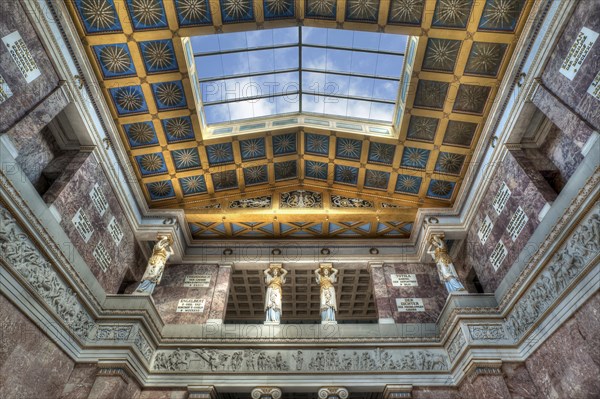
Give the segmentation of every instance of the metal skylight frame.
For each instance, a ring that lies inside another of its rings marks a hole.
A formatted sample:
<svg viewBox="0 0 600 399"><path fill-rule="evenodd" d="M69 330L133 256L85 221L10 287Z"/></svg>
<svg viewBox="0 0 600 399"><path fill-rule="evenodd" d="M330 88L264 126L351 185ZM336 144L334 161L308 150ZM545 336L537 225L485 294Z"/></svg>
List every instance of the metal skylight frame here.
<svg viewBox="0 0 600 399"><path fill-rule="evenodd" d="M306 126L388 137L397 137L402 116L412 69L412 63L418 39L407 35L405 52L396 52L347 47L303 43L302 27L298 27L297 42L292 43L198 53L194 53L190 38L184 38L183 42L192 86L195 96L204 139L249 133L264 130L272 130L297 126ZM206 57L210 56L292 48L298 47L297 67L276 69L268 71L254 72L217 77L198 78L196 67L196 57ZM344 51L399 56L403 58L401 70L397 77L376 75L303 67L303 48ZM266 94L241 98L214 100L206 103L202 101L201 83L284 74L286 73L298 73L298 87L297 91L274 94ZM370 79L377 81L392 81L398 85L395 101L370 97L361 97L353 95L315 93L303 90L303 73L321 74L326 77L335 76ZM266 99L292 95L298 95L298 108L293 112L254 117L214 124L207 123L204 107L235 103L241 101ZM393 105L394 109L390 122L385 122L348 116L305 112L303 105L303 95L336 98L346 100L354 100Z"/></svg>

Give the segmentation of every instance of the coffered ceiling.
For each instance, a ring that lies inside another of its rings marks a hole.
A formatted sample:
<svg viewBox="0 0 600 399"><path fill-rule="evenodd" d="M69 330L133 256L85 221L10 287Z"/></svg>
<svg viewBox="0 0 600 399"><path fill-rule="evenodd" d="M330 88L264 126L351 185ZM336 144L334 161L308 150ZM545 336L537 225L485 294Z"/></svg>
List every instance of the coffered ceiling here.
<svg viewBox="0 0 600 399"><path fill-rule="evenodd" d="M474 154L482 129L532 3L532 0L255 0L72 0L67 3L78 29L144 196L150 207L185 209L191 239L238 238L409 237L418 208L443 208L452 207ZM403 34L419 38L413 57L413 72L404 79L407 95L403 118L394 138L377 137L315 125L262 130L206 140L203 136L197 110L197 100L190 79L196 79L186 60L183 39L199 35L300 25Z"/></svg>

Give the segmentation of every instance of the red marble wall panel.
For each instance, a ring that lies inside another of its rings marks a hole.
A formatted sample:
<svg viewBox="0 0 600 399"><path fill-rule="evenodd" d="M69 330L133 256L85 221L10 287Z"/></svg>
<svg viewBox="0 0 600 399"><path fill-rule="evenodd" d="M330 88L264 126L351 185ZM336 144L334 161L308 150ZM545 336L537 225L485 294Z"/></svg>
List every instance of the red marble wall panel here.
<svg viewBox="0 0 600 399"><path fill-rule="evenodd" d="M89 266L92 272L106 292L112 294L117 293L124 276L129 269L136 279L141 279L145 266L145 261L123 211L99 163L92 153L79 153L68 167L65 174L66 178L57 182L57 187L52 187L52 197L45 199L54 206L62 218L61 224L76 249ZM92 236L86 243L76 228L72 220L80 208L85 213L94 229ZM96 183L103 194L108 204L108 209L101 215L91 199L90 194ZM94 251L100 243L111 258L110 265L104 270L94 256ZM108 229L113 217L122 231L123 237L118 244L113 239Z"/></svg>
<svg viewBox="0 0 600 399"><path fill-rule="evenodd" d="M600 70L600 39L595 43L573 80L570 80L559 72L561 67L582 27L586 27L600 34L600 8L596 1L580 1L561 35L542 76L543 84L552 92L569 108L598 130L600 129L600 114L599 110L600 102L587 92L588 88L596 75ZM555 118L562 118L561 114L555 114Z"/></svg>
<svg viewBox="0 0 600 399"><path fill-rule="evenodd" d="M551 398L598 398L600 394L600 335L600 294L597 293L545 342L526 361L526 366L532 379L540 393L540 397Z"/></svg>
<svg viewBox="0 0 600 399"><path fill-rule="evenodd" d="M7 399L42 398L59 398L74 366L74 361L59 348L5 297L0 294L0 398Z"/></svg>
<svg viewBox="0 0 600 399"><path fill-rule="evenodd" d="M14 94L0 106L0 133L5 132L27 114L37 104L52 92L59 85L59 78L54 70L53 65L45 51L23 7L20 2L9 2L5 1L0 3L0 37L4 37L18 30L36 63L41 75L28 84L9 53L4 43L0 43L0 73Z"/></svg>
<svg viewBox="0 0 600 399"><path fill-rule="evenodd" d="M213 305L213 298L215 294L215 288L219 285L218 278L219 267L216 265L189 265L168 265L165 270L160 285L157 286L152 296L159 312L163 320L166 324L192 324L205 323L210 317L211 310ZM190 299L205 299L204 312L200 313L176 312L178 304L180 299ZM184 287L186 277L192 275L206 275L210 276L210 282L208 287ZM217 302L214 306L218 307L220 306Z"/></svg>
<svg viewBox="0 0 600 399"><path fill-rule="evenodd" d="M64 388L63 392L59 399L76 399L87 398L94 384L96 378L97 368L95 364L76 364L72 371L67 383Z"/></svg>
<svg viewBox="0 0 600 399"><path fill-rule="evenodd" d="M550 159L560 172L560 180L554 184L554 187L559 187L562 191L562 188L575 171L584 158L579 147L573 142L569 136L555 126L552 127L545 141L539 149L545 155Z"/></svg>
<svg viewBox="0 0 600 399"><path fill-rule="evenodd" d="M188 399L188 390L174 390L166 389L162 390L156 389L149 389L147 390L143 390L140 394L139 399Z"/></svg>
<svg viewBox="0 0 600 399"><path fill-rule="evenodd" d="M392 316L396 323L435 323L445 303L448 294L445 288L439 280L435 264L384 264L383 269L386 284L388 291L389 306L392 312ZM396 298L421 298L425 309L425 312L398 312ZM392 281L392 274L415 274L418 286L412 286L394 287Z"/></svg>
<svg viewBox="0 0 600 399"><path fill-rule="evenodd" d="M494 292L512 265L524 249L532 253L537 247L537 243L530 243L530 247L526 247L531 236L539 224L538 216L551 194L549 185L543 181L535 181L530 177L540 173L532 169L527 170L518 161L510 151L501 162L487 190L467 235L464 252L465 256L464 260L466 269L474 268L485 292ZM529 219L514 242L507 231L508 224L519 207L521 207ZM511 191L510 197L499 215L493 207L493 201L504 182ZM489 259L500 239L509 253L496 271ZM478 232L487 215L494 225L488 239L482 244L478 236ZM545 191L540 191L540 186L543 182L547 186Z"/></svg>
<svg viewBox="0 0 600 399"><path fill-rule="evenodd" d="M463 382L459 388L460 398L463 399L505 399L512 398L502 374L498 375L482 375L478 376L471 381L467 378Z"/></svg>

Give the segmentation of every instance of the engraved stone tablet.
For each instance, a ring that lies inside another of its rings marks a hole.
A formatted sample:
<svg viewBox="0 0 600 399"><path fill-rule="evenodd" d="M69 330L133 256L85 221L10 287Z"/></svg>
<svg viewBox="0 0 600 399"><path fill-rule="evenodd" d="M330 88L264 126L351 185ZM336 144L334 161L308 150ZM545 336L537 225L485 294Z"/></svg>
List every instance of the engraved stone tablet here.
<svg viewBox="0 0 600 399"><path fill-rule="evenodd" d="M209 287L211 279L211 275L209 274L200 274L196 275L189 275L185 276L184 287Z"/></svg>
<svg viewBox="0 0 600 399"><path fill-rule="evenodd" d="M205 299L191 298L184 298L179 300L176 312L181 313L203 313L205 305Z"/></svg>
<svg viewBox="0 0 600 399"><path fill-rule="evenodd" d="M573 80L598 37L599 34L585 27L583 27L571 47L559 71L562 74L570 80Z"/></svg>
<svg viewBox="0 0 600 399"><path fill-rule="evenodd" d="M2 38L2 40L10 53L13 60L25 79L27 83L30 83L41 75L40 71L35 61L23 39L18 31L16 31Z"/></svg>
<svg viewBox="0 0 600 399"><path fill-rule="evenodd" d="M396 287L413 286L418 286L416 275L417 274L391 274L392 285Z"/></svg>
<svg viewBox="0 0 600 399"><path fill-rule="evenodd" d="M496 272L506 257L508 253L507 249L506 248L501 239L497 244L492 253L490 257L490 261Z"/></svg>
<svg viewBox="0 0 600 399"><path fill-rule="evenodd" d="M2 76L1 74L0 76L0 104L1 104L10 98L13 94L9 86Z"/></svg>
<svg viewBox="0 0 600 399"><path fill-rule="evenodd" d="M491 232L493 227L493 223L487 214L486 216L482 223L478 232L478 236L482 244L485 244Z"/></svg>
<svg viewBox="0 0 600 399"><path fill-rule="evenodd" d="M512 241L514 241L517 239L528 220L527 216L521 207L519 206L515 213L508 224L507 231L511 237Z"/></svg>
<svg viewBox="0 0 600 399"><path fill-rule="evenodd" d="M86 244L89 241L94 232L93 226L91 224L87 216L84 211L80 208L75 215L72 220L72 222L75 226L77 230Z"/></svg>
<svg viewBox="0 0 600 399"><path fill-rule="evenodd" d="M397 307L399 312L424 312L425 310L422 298L396 298Z"/></svg>
<svg viewBox="0 0 600 399"><path fill-rule="evenodd" d="M510 198L511 192L505 182L499 190L493 201L493 207L497 214L499 215L505 207L508 200Z"/></svg>
<svg viewBox="0 0 600 399"><path fill-rule="evenodd" d="M600 72L598 72L588 89L587 92L595 98L600 101Z"/></svg>
<svg viewBox="0 0 600 399"><path fill-rule="evenodd" d="M116 220L117 219L113 216L110 221L108 226L108 230L113 240L117 246L119 245L124 235L124 234L120 226Z"/></svg>
<svg viewBox="0 0 600 399"><path fill-rule="evenodd" d="M90 192L90 197L94 206L100 215L101 217L108 210L109 206L108 202L101 189L98 183L96 183Z"/></svg>
<svg viewBox="0 0 600 399"><path fill-rule="evenodd" d="M96 247L93 252L93 255L96 261L99 265L103 272L106 272L111 263L111 258L108 252L102 243L98 243Z"/></svg>

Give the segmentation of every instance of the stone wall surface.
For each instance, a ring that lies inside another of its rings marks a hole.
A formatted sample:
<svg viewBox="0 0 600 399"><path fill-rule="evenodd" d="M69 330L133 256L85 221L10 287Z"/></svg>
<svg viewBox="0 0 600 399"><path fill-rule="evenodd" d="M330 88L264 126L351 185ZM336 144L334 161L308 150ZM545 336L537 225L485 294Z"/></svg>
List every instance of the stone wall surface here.
<svg viewBox="0 0 600 399"><path fill-rule="evenodd" d="M600 397L600 293L597 293L583 306L526 360L526 367L541 397L552 399L567 398L590 399Z"/></svg>
<svg viewBox="0 0 600 399"><path fill-rule="evenodd" d="M600 9L596 1L579 1L577 6L567 25L559 39L542 77L543 84L558 97L566 106L579 115L596 129L600 130L600 112L598 112L600 102L587 92L588 88L600 70L600 37L596 42L572 81L559 72L561 67L580 31L583 26L600 34ZM577 141L585 143L588 137L573 137ZM557 113L552 115L549 119L565 117ZM587 135L590 133L582 130L581 133Z"/></svg>
<svg viewBox="0 0 600 399"><path fill-rule="evenodd" d="M465 259L465 269L474 268L485 292L494 292L520 254L526 247L528 241L539 224L538 215L548 201L550 186L546 183L546 191L539 190L544 181L535 181L529 176L539 174L536 170L525 170L512 153L508 152L495 173L468 232L464 249ZM507 231L510 220L520 206L524 210L528 220L514 242ZM508 253L496 271L492 265L490 257L501 239ZM499 215L493 207L494 200L505 183L510 191L510 196ZM480 239L478 233L487 216L493 224L493 229L483 244ZM531 253L536 250L537 244L528 249Z"/></svg>
<svg viewBox="0 0 600 399"><path fill-rule="evenodd" d="M74 366L74 361L56 345L5 297L0 294L0 398L7 399L44 398L59 398Z"/></svg>
<svg viewBox="0 0 600 399"><path fill-rule="evenodd" d="M0 37L4 37L16 31L19 32L37 65L41 75L28 84L12 58L6 46L0 42L0 73L14 94L0 106L0 134L6 131L29 113L30 109L34 107L57 87L59 83L59 79L48 56L45 51L21 3L4 1L0 5Z"/></svg>
<svg viewBox="0 0 600 399"><path fill-rule="evenodd" d="M393 318L396 323L435 323L445 303L447 292L444 286L439 280L435 264L402 264L384 264L383 268L388 294L389 308L391 309ZM418 298L422 299L425 310L424 312L399 312L396 300L399 298ZM392 274L415 274L418 286L393 286L392 279Z"/></svg>
<svg viewBox="0 0 600 399"><path fill-rule="evenodd" d="M166 324L193 324L204 323L208 319L212 305L215 288L217 284L218 271L219 267L216 265L186 265L168 265L165 269L160 285L157 286L152 296L159 312L163 320ZM180 299L204 299L204 311L200 313L190 312L176 312ZM210 280L207 287L185 287L186 283L186 276L207 276Z"/></svg>
<svg viewBox="0 0 600 399"><path fill-rule="evenodd" d="M60 397L60 399L76 399L87 398L94 384L96 378L97 368L95 364L87 363L89 364L84 363L80 364L76 364L72 371L67 383L66 384Z"/></svg>
<svg viewBox="0 0 600 399"><path fill-rule="evenodd" d="M503 376L501 375L484 375L478 376L471 381L467 381L462 384L459 389L460 399L506 399L511 398L511 396Z"/></svg>
<svg viewBox="0 0 600 399"><path fill-rule="evenodd" d="M560 172L560 181L554 183L554 187L562 188L575 171L584 158L579 147L573 142L569 136L555 126L553 126L548 135L545 141L540 148L540 151L550 159Z"/></svg>
<svg viewBox="0 0 600 399"><path fill-rule="evenodd" d="M49 193L51 198L46 197L46 201L52 204L61 216L61 226L66 232L74 246L89 266L92 272L106 292L112 294L117 293L124 276L129 271L139 281L143 273L145 266L144 258L126 218L124 212L113 191L103 170L95 157L92 153L79 153L67 167L64 175L69 178L54 183L58 186L53 187ZM85 214L94 230L87 243L73 223L73 219L80 210ZM91 193L95 186L105 199L106 206L98 208L92 199ZM104 266L96 259L102 246L110 258L108 265ZM122 234L120 241L114 239L109 230L112 221L113 228L116 223Z"/></svg>

